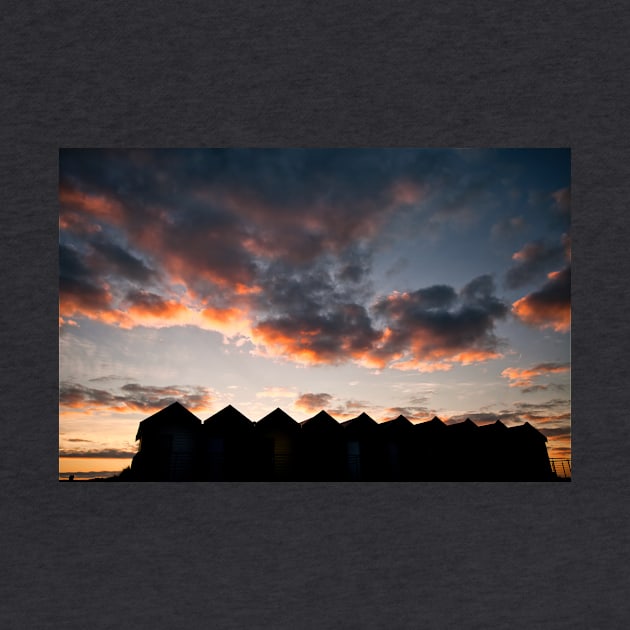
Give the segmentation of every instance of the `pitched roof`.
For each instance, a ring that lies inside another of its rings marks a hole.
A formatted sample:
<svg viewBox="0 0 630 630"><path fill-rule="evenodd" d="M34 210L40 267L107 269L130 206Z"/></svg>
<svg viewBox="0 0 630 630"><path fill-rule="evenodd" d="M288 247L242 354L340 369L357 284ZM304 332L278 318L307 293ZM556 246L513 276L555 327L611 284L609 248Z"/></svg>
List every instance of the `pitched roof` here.
<svg viewBox="0 0 630 630"><path fill-rule="evenodd" d="M430 421L428 421L414 425L415 428L424 431L444 431L448 426L435 415Z"/></svg>
<svg viewBox="0 0 630 630"><path fill-rule="evenodd" d="M465 421L448 425L447 425L449 429L452 433L454 431L458 433L468 433L476 431L479 427L473 422L468 418Z"/></svg>
<svg viewBox="0 0 630 630"><path fill-rule="evenodd" d="M517 426L509 427L508 431L509 430L513 436L519 435L528 438L540 439L547 442L547 437L537 429L530 424L527 420L526 422L522 424Z"/></svg>
<svg viewBox="0 0 630 630"><path fill-rule="evenodd" d="M261 419L256 424L257 428L264 429L283 429L293 431L299 429L299 424L285 412L279 408L276 409Z"/></svg>
<svg viewBox="0 0 630 630"><path fill-rule="evenodd" d="M364 430L370 431L375 429L379 425L369 415L363 412L358 416L342 423L342 426L347 429L363 431Z"/></svg>
<svg viewBox="0 0 630 630"><path fill-rule="evenodd" d="M496 422L483 425L479 425L479 429L485 432L500 434L504 434L508 427L504 423L499 420L494 421Z"/></svg>
<svg viewBox="0 0 630 630"><path fill-rule="evenodd" d="M231 405L229 405L207 418L204 422L204 427L212 431L218 431L223 432L228 431L249 430L253 427L253 423L243 414Z"/></svg>
<svg viewBox="0 0 630 630"><path fill-rule="evenodd" d="M414 427L413 423L408 420L405 416L401 414L397 417L391 420L380 423L379 428L386 431L410 431Z"/></svg>
<svg viewBox="0 0 630 630"><path fill-rule="evenodd" d="M201 424L200 419L178 402L176 401L170 405L141 421L139 425L136 440L140 439L144 432L165 425L174 424L188 428L197 429Z"/></svg>
<svg viewBox="0 0 630 630"><path fill-rule="evenodd" d="M337 430L341 429L341 425L329 414L324 409L314 416L301 422L300 425L302 429L313 430Z"/></svg>

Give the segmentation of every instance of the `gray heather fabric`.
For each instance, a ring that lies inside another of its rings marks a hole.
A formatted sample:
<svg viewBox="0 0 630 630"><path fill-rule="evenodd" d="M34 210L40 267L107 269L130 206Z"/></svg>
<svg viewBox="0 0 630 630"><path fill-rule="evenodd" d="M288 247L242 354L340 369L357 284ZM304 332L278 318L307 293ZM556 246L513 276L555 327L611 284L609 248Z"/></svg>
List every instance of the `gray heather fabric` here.
<svg viewBox="0 0 630 630"><path fill-rule="evenodd" d="M109 628L623 628L628 622L629 541L627 526L628 390L626 212L628 195L628 13L622 2L438 3L257 3L253 2L127 3L89 3L72 1L3 4L2 71L2 319L2 569L0 573L0 628L104 629ZM60 146L385 146L571 146L573 162L573 480L571 484L190 484L70 484L57 482L57 151Z"/></svg>

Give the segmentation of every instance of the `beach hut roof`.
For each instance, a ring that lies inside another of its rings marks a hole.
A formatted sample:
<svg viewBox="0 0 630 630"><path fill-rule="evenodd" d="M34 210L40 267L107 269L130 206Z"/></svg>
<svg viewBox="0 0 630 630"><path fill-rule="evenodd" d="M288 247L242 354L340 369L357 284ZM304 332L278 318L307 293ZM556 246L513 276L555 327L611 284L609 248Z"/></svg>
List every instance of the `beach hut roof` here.
<svg viewBox="0 0 630 630"><path fill-rule="evenodd" d="M281 408L276 408L275 410L265 416L256 423L256 426L262 429L274 429L295 430L299 428L299 424L285 412Z"/></svg>
<svg viewBox="0 0 630 630"><path fill-rule="evenodd" d="M253 423L243 414L232 405L228 405L204 421L204 427L210 430L223 432L228 431L249 430L253 427Z"/></svg>
<svg viewBox="0 0 630 630"><path fill-rule="evenodd" d="M547 437L537 429L530 424L527 420L526 422L520 425L514 426L508 429L511 433L511 435L517 435L526 436L527 439L539 439L547 443Z"/></svg>
<svg viewBox="0 0 630 630"><path fill-rule="evenodd" d="M324 409L314 416L301 422L300 424L303 429L329 429L336 430L341 428L341 425L329 414Z"/></svg>
<svg viewBox="0 0 630 630"><path fill-rule="evenodd" d="M174 425L195 430L201 425L201 420L179 402L175 401L170 405L141 421L139 425L136 440L139 440L146 431L151 431L161 426Z"/></svg>

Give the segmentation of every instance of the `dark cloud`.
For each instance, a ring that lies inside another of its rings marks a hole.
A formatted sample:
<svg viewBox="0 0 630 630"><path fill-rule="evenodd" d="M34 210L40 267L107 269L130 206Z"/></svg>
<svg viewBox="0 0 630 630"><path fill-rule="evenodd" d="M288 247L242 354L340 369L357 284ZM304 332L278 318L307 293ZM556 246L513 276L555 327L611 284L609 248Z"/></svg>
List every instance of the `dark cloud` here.
<svg viewBox="0 0 630 630"><path fill-rule="evenodd" d="M495 322L506 315L508 307L494 295L494 284L490 276L478 277L464 287L458 295L451 286L437 285L402 294L395 293L376 302L371 313L359 303L342 301L350 296L348 290L341 288L324 272L291 277L269 273L263 294L270 316L261 316L253 328L254 341L276 354L307 363L336 363L351 360L373 367L381 367L393 361L406 362L398 365L402 369L420 368L420 364L443 361L469 363L496 357L501 342L493 333Z"/></svg>
<svg viewBox="0 0 630 630"><path fill-rule="evenodd" d="M76 408L82 409L91 408L95 410L110 410L148 413L158 411L172 403L178 401L192 411L207 408L211 405L213 398L211 391L205 387L171 386L164 387L146 386L135 383L127 383L115 391L86 387L79 384L63 382L60 387L59 399L61 407L69 409Z"/></svg>
<svg viewBox="0 0 630 630"><path fill-rule="evenodd" d="M560 271L552 273L546 283L538 290L529 294L513 303L512 309L517 318L527 324L540 328L551 328L558 332L566 332L570 331L571 315L571 266L569 265Z"/></svg>
<svg viewBox="0 0 630 630"><path fill-rule="evenodd" d="M491 236L496 239L512 237L522 232L525 227L525 222L522 216L518 216L514 217L510 217L502 218L491 227Z"/></svg>
<svg viewBox="0 0 630 630"><path fill-rule="evenodd" d="M385 273L386 277L391 277L403 271L410 266L409 259L403 256L398 258Z"/></svg>
<svg viewBox="0 0 630 630"><path fill-rule="evenodd" d="M417 397L410 400L409 404L402 406L388 407L385 414L390 417L390 419L401 415L405 416L408 420L416 422L429 420L436 415L436 411L428 406L428 397Z"/></svg>
<svg viewBox="0 0 630 630"><path fill-rule="evenodd" d="M356 304L339 304L325 310L321 306L315 312L302 314L299 318L294 314L263 320L257 323L253 329L254 340L270 348L276 348L280 354L287 355L295 359L310 363L334 363L346 361L350 358L358 359L370 350L380 336L379 332L373 328L369 315L363 306Z"/></svg>
<svg viewBox="0 0 630 630"><path fill-rule="evenodd" d="M334 363L350 359L379 368L395 361L400 368L424 362L470 363L498 356L499 341L494 334L495 323L507 313L489 275L477 278L458 293L450 286L438 285L381 299L370 310L372 254L392 221L401 229L410 230L409 216L428 225L433 217L453 216L482 199L489 203L485 192L504 166L510 171L509 156L497 152L489 170L490 153L480 161L465 152L404 150L237 150L61 150L60 155L60 198L63 215L89 217L97 231L73 231L72 220L63 230L68 240L82 245L64 250L60 283L60 308L62 316L82 315L128 328L138 325L159 325L161 321L198 325L229 334L248 334L266 352L308 362Z"/></svg>
<svg viewBox="0 0 630 630"><path fill-rule="evenodd" d="M486 424L491 424L498 421L508 424L512 421L519 422L521 417L516 413L512 411L506 411L501 413L487 412L476 412L454 415L449 418L447 424L453 424L465 421L467 418L479 426L482 426Z"/></svg>
<svg viewBox="0 0 630 630"><path fill-rule="evenodd" d="M92 239L90 243L96 254L94 258L93 265L104 273L113 274L118 274L133 281L145 283L152 279L156 273L143 260L133 255L126 249L112 242L106 241L100 233L97 238Z"/></svg>
<svg viewBox="0 0 630 630"><path fill-rule="evenodd" d="M374 351L374 355L385 359L407 354L415 361L465 360L481 360L496 355L500 342L494 334L494 326L497 320L505 317L508 311L506 305L494 296L494 284L491 276L479 276L464 287L458 296L450 286L435 286L409 293L391 295L378 301L374 309L386 324L387 334L383 336L380 346Z"/></svg>
<svg viewBox="0 0 630 630"><path fill-rule="evenodd" d="M367 409L371 409L373 410L378 409L373 405L372 405L367 401L352 399L344 401L337 401L336 406L328 410L334 417L340 421L342 421L359 415Z"/></svg>
<svg viewBox="0 0 630 630"><path fill-rule="evenodd" d="M553 399L537 403L516 402L511 406L495 412L491 411L473 412L451 416L447 422L451 423L460 422L469 418L478 425L489 424L499 420L508 425L529 422L538 428L542 430L542 427L551 428L561 428L567 432L570 425L571 414L570 409L570 400L564 399Z"/></svg>
<svg viewBox="0 0 630 630"><path fill-rule="evenodd" d="M511 289L516 289L536 281L545 276L549 271L556 269L564 263L566 252L565 243L559 244L552 244L541 241L535 241L526 244L520 251L514 254L513 259L517 262L506 272L505 281L506 286Z"/></svg>
<svg viewBox="0 0 630 630"><path fill-rule="evenodd" d="M59 249L59 291L61 304L68 307L65 311L61 309L61 314L71 314L78 310L97 311L110 308L111 296L106 287L90 271L84 263L80 254L75 248L60 244Z"/></svg>

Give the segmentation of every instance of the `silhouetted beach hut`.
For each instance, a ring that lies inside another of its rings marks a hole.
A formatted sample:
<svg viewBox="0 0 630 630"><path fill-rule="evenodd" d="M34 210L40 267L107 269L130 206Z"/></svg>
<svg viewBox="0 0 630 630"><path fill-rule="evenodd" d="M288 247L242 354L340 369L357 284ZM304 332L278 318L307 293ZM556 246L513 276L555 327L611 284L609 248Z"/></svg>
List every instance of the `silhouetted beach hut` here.
<svg viewBox="0 0 630 630"><path fill-rule="evenodd" d="M352 481L372 481L379 480L382 460L382 450L379 443L378 425L370 416L363 412L358 416L341 424L345 432L346 454L347 469L346 478Z"/></svg>
<svg viewBox="0 0 630 630"><path fill-rule="evenodd" d="M280 408L276 409L256 423L255 428L258 446L258 469L263 479L272 480L295 480L298 476L298 470L297 466L299 453L300 425Z"/></svg>
<svg viewBox="0 0 630 630"><path fill-rule="evenodd" d="M446 478L455 481L467 481L480 480L480 460L478 426L468 418L463 422L447 425L448 433L446 434L449 466L446 471Z"/></svg>
<svg viewBox="0 0 630 630"><path fill-rule="evenodd" d="M517 481L549 481L553 477L546 445L547 440L546 436L532 426L528 421L523 424L508 428L508 444L510 463L509 472L510 480Z"/></svg>
<svg viewBox="0 0 630 630"><path fill-rule="evenodd" d="M414 464L416 457L414 440L415 432L412 424L404 415L400 415L394 419L379 424L378 428L383 449L383 461L382 470L384 479L391 480L411 480L414 473Z"/></svg>
<svg viewBox="0 0 630 630"><path fill-rule="evenodd" d="M345 433L341 425L331 416L323 410L314 416L300 423L301 442L300 457L300 477L306 481L340 481L345 478L346 462L346 452Z"/></svg>
<svg viewBox="0 0 630 630"><path fill-rule="evenodd" d="M229 405L208 418L203 424L203 438L202 475L205 480L247 481L254 478L255 444L254 423L231 405Z"/></svg>
<svg viewBox="0 0 630 630"><path fill-rule="evenodd" d="M493 423L479 426L479 451L480 455L479 476L479 480L484 481L501 481L507 479L510 464L509 460L508 427L501 420L497 420Z"/></svg>
<svg viewBox="0 0 630 630"><path fill-rule="evenodd" d="M442 481L449 478L448 467L451 463L449 460L447 432L447 425L436 416L432 420L414 425L416 458L414 466L414 477L418 480Z"/></svg>
<svg viewBox="0 0 630 630"><path fill-rule="evenodd" d="M140 443L139 450L132 460L132 472L135 478L146 481L189 481L198 478L197 459L200 437L201 421L178 401L140 422L136 438Z"/></svg>

